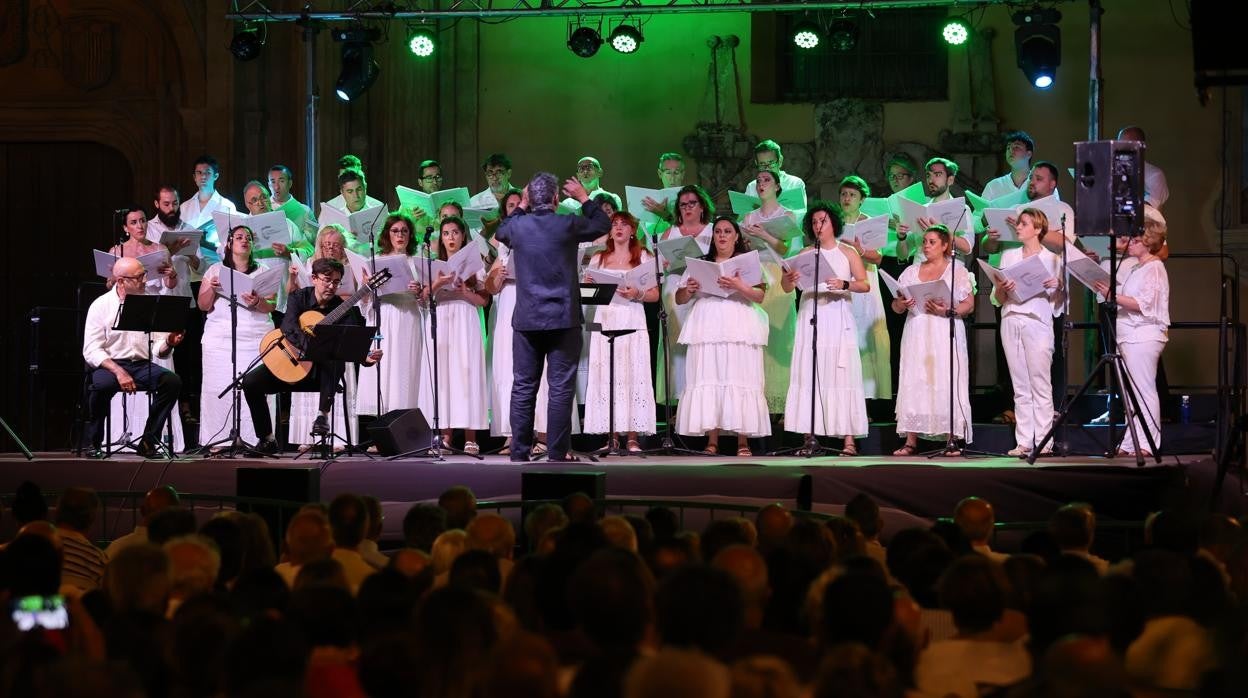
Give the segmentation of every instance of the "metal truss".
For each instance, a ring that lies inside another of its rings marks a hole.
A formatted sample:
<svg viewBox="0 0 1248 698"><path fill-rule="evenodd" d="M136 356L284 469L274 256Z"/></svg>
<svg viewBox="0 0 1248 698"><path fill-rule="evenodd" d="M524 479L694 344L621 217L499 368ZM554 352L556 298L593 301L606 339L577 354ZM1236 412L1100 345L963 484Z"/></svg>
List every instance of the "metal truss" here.
<svg viewBox="0 0 1248 698"><path fill-rule="evenodd" d="M993 5L1019 5L1021 0L826 0L822 1L782 0L666 0L503 0L454 0L441 9L422 9L419 2L380 3L361 0L351 4L348 10L315 12L310 1L302 13L272 12L256 0L239 9L236 2L225 16L228 20L258 22L325 22L371 20L510 19L534 17L577 17L615 15L639 16L681 12L686 13L732 12L737 13L827 11L865 12L875 10L945 7L970 10ZM1054 0L1043 0L1051 5Z"/></svg>

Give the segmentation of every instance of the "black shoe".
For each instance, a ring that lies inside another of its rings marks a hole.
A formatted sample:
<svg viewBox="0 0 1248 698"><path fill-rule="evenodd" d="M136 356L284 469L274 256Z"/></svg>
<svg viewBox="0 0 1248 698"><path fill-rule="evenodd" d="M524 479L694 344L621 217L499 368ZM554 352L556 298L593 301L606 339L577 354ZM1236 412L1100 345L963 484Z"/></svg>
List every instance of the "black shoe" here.
<svg viewBox="0 0 1248 698"><path fill-rule="evenodd" d="M150 459L163 458L164 454L158 444L151 442L146 439L140 439L135 445L135 450L138 455L145 459Z"/></svg>
<svg viewBox="0 0 1248 698"><path fill-rule="evenodd" d="M318 415L314 421L311 430L311 434L314 436L325 436L331 433L327 417L324 415Z"/></svg>
<svg viewBox="0 0 1248 698"><path fill-rule="evenodd" d="M107 459L108 455L107 452L103 449L99 447L96 447L85 450L83 453L83 457L88 459L97 460Z"/></svg>
<svg viewBox="0 0 1248 698"><path fill-rule="evenodd" d="M256 451L264 455L278 455L279 451L279 445L275 439L267 439L258 443L255 448Z"/></svg>

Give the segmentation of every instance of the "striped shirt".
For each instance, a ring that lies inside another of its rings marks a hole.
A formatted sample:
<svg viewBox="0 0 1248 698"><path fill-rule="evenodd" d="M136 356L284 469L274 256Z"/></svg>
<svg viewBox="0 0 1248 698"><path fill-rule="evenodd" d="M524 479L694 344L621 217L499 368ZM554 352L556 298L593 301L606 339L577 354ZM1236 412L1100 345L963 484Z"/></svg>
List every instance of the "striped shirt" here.
<svg viewBox="0 0 1248 698"><path fill-rule="evenodd" d="M105 553L79 533L61 527L59 531L63 544L62 583L72 585L87 591L98 588L102 585L104 568L107 561Z"/></svg>

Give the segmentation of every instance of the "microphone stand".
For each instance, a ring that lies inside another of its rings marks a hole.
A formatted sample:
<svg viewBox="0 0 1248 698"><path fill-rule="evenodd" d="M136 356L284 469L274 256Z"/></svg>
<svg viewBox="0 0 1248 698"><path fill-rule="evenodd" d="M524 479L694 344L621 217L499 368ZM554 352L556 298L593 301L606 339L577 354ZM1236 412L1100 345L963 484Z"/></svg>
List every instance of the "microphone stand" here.
<svg viewBox="0 0 1248 698"><path fill-rule="evenodd" d="M663 363L665 394L664 406L665 414L665 425L659 448L643 450L640 454L631 455L648 455L653 454L674 455L678 454L704 456L705 453L681 447L675 447L673 439L673 420L670 395L672 388L670 365L671 355L671 341L668 324L668 317L663 299L663 287L666 275L659 261L658 234L652 228L651 237L656 278L660 291L658 314L661 335L663 340Z"/></svg>
<svg viewBox="0 0 1248 698"><path fill-rule="evenodd" d="M1063 239L1061 259L1062 266L1063 294L1064 292L1061 328L1060 349L1059 391L1055 385L1053 393L1055 406L1064 401L1067 385L1070 333L1073 329L1073 323L1070 316L1070 278L1068 264L1067 242L1065 236L1067 223L1065 213L1061 218L1061 228ZM1064 421L1060 428L1060 440L1056 434L1053 439L1054 453L1063 456L1068 454L1068 443L1066 439L1066 426ZM1059 412L1055 408L1054 413L1054 422ZM1032 451L1038 451L1037 446L1033 443Z"/></svg>
<svg viewBox="0 0 1248 698"><path fill-rule="evenodd" d="M380 342L384 339L381 328L381 315L379 290L375 288L371 290L374 313L374 318L377 329L374 339L374 348L380 350L381 348ZM373 367L377 369L376 383L375 406L377 418L383 414L381 380L381 366L380 361ZM373 225L369 227L370 259L371 268L374 275L377 270L376 261L375 220ZM362 443L358 445L362 450L368 448Z"/></svg>
<svg viewBox="0 0 1248 698"><path fill-rule="evenodd" d="M482 461L484 457L478 454L471 454L443 443L440 425L438 345L438 327L436 294L432 289L433 272L431 250L431 241L434 230L433 226L427 226L423 243L425 251L426 284L427 288L433 363L432 380L432 432L430 446L412 450L392 456L387 460L391 460L420 455L432 455L436 461L443 461L442 452L450 451L458 455L466 455Z"/></svg>
<svg viewBox="0 0 1248 698"><path fill-rule="evenodd" d="M809 458L827 454L844 455L841 450L825 447L819 442L815 433L815 422L818 385L818 350L819 270L821 260L817 255L814 267L814 281L811 292L812 312L810 323L812 329L811 338L811 362L810 413L809 429L805 435L803 445L797 448L781 449L767 455L783 455L796 454ZM822 255L822 244L816 241L815 254Z"/></svg>
<svg viewBox="0 0 1248 698"><path fill-rule="evenodd" d="M221 270L230 269L229 280L229 294L227 298L230 310L231 368L234 379L229 386L216 397L220 399L226 391L231 391L231 428L228 437L200 446L200 452L215 458L233 458L240 455L270 457L278 456L260 452L252 445L247 443L241 436L241 382L243 375L238 372L237 346L238 304L235 288L235 280L233 267L226 267L224 259L221 264ZM210 452L213 447L222 444L229 444L215 453ZM232 252L227 245L226 254L232 256Z"/></svg>

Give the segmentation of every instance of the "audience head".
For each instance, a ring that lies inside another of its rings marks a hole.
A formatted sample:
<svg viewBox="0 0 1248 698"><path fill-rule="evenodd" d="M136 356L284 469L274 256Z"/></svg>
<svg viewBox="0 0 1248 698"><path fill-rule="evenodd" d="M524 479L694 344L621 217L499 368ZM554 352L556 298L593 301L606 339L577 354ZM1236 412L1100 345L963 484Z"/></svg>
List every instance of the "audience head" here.
<svg viewBox="0 0 1248 698"><path fill-rule="evenodd" d="M638 554L639 548L637 536L630 521L622 516L606 516L597 523L605 537L613 547L629 551L634 554Z"/></svg>
<svg viewBox="0 0 1248 698"><path fill-rule="evenodd" d="M761 626L763 615L771 596L771 590L766 562L762 555L753 547L738 544L722 548L711 560L711 565L729 574L738 585L744 609L745 628L757 628Z"/></svg>
<svg viewBox="0 0 1248 698"><path fill-rule="evenodd" d="M575 492L563 498L561 505L570 522L577 523L593 523L597 517L596 506L593 499L583 492Z"/></svg>
<svg viewBox="0 0 1248 698"><path fill-rule="evenodd" d="M597 551L577 567L568 587L569 605L577 625L600 650L618 649L634 652L644 638L653 618L654 579L642 561L635 554L623 549L608 547Z"/></svg>
<svg viewBox="0 0 1248 698"><path fill-rule="evenodd" d="M764 655L755 655L736 661L730 666L733 698L799 698L804 695L800 684L789 663L780 657Z"/></svg>
<svg viewBox="0 0 1248 698"><path fill-rule="evenodd" d="M1092 545L1096 522L1095 514L1090 505L1082 503L1072 503L1061 507L1051 515L1048 524L1049 533L1062 551L1087 552Z"/></svg>
<svg viewBox="0 0 1248 698"><path fill-rule="evenodd" d="M320 511L312 509L298 511L291 519L286 529L285 538L287 561L295 567L314 561L328 559L332 554L334 543L332 531L328 517Z"/></svg>
<svg viewBox="0 0 1248 698"><path fill-rule="evenodd" d="M171 485L162 485L148 491L145 496L140 506L140 514L145 524L149 523L152 516L158 512L168 508L180 505L180 498L178 492Z"/></svg>
<svg viewBox="0 0 1248 698"><path fill-rule="evenodd" d="M50 596L58 594L61 586L61 555L53 541L43 535L21 534L0 550L0 592L8 591L7 599L13 600L28 596Z"/></svg>
<svg viewBox="0 0 1248 698"><path fill-rule="evenodd" d="M870 497L863 493L858 493L848 502L845 508L845 516L856 523L864 538L872 541L878 537L883 528L883 521L878 504Z"/></svg>
<svg viewBox="0 0 1248 698"><path fill-rule="evenodd" d="M349 493L342 493L335 497L331 502L329 509L329 519L335 544L339 548L354 550L362 543L368 530L370 521L366 504L360 496Z"/></svg>
<svg viewBox="0 0 1248 698"><path fill-rule="evenodd" d="M515 544L515 533L510 521L497 514L488 513L479 515L469 522L466 530L467 540L467 547L472 550L482 550L499 559L510 559L513 555Z"/></svg>
<svg viewBox="0 0 1248 698"><path fill-rule="evenodd" d="M644 518L649 522L655 541L675 537L681 528L678 516L672 509L662 506L653 506L648 509Z"/></svg>
<svg viewBox="0 0 1248 698"><path fill-rule="evenodd" d="M994 511L992 505L984 499L972 496L962 500L957 504L954 514L954 521L973 545L987 544L991 536L995 520Z"/></svg>
<svg viewBox="0 0 1248 698"><path fill-rule="evenodd" d="M100 504L98 497L93 489L79 487L68 487L63 492L57 504L55 517L53 522L60 528L84 534L89 530L98 515Z"/></svg>
<svg viewBox="0 0 1248 698"><path fill-rule="evenodd" d="M427 553L431 550L433 542L446 528L447 511L439 506L428 504L414 504L404 516L403 525L404 538L408 546Z"/></svg>
<svg viewBox="0 0 1248 698"><path fill-rule="evenodd" d="M883 656L858 643L846 643L835 646L826 652L819 668L812 698L901 698L908 694L893 665Z"/></svg>
<svg viewBox="0 0 1248 698"><path fill-rule="evenodd" d="M431 557L435 574L449 573L451 566L455 559L467 549L468 539L466 532L460 529L452 529L443 533L436 538L432 546Z"/></svg>
<svg viewBox="0 0 1248 698"><path fill-rule="evenodd" d="M733 645L744 626L744 608L741 591L733 577L723 570L700 564L689 564L673 571L660 583L655 598L655 604L659 633L665 645L696 648L714 655L720 655Z"/></svg>
<svg viewBox="0 0 1248 698"><path fill-rule="evenodd" d="M493 595L497 595L501 592L502 580L498 557L484 549L467 549L454 559L448 573L448 584L473 589Z"/></svg>
<svg viewBox="0 0 1248 698"><path fill-rule="evenodd" d="M134 611L160 616L164 614L171 587L171 560L161 547L148 543L141 543L124 547L109 562L105 571L104 587L108 594L113 610L118 613L126 613Z"/></svg>
<svg viewBox="0 0 1248 698"><path fill-rule="evenodd" d="M558 680L560 667L557 655L549 643L540 635L527 632L518 632L512 636L501 640L493 656L480 690L480 698L559 698L563 695L559 689Z"/></svg>
<svg viewBox="0 0 1248 698"><path fill-rule="evenodd" d="M890 541L886 554L887 563L891 576L904 585L914 599L924 608L938 608L936 585L938 580L952 561L953 555L944 540L930 531L918 528L900 530Z"/></svg>
<svg viewBox="0 0 1248 698"><path fill-rule="evenodd" d="M170 571L171 582L170 593L173 598L182 600L211 592L219 576L221 565L221 559L215 543L205 536L192 534L173 539L164 544L163 549L170 562Z"/></svg>
<svg viewBox="0 0 1248 698"><path fill-rule="evenodd" d="M742 519L732 518L714 520L707 525L700 538L700 551L702 559L709 563L720 551L730 546L739 545L751 545L749 535L744 526Z"/></svg>
<svg viewBox="0 0 1248 698"><path fill-rule="evenodd" d="M303 589L315 587L331 587L350 592L351 588L342 563L331 557L313 560L302 565L297 573L291 591L299 591Z"/></svg>
<svg viewBox="0 0 1248 698"><path fill-rule="evenodd" d="M964 555L953 562L938 581L938 596L942 607L951 611L956 626L961 634L973 634L987 631L1000 619L1005 610L1008 591L1008 582L1004 572L997 563L981 555Z"/></svg>
<svg viewBox="0 0 1248 698"><path fill-rule="evenodd" d="M48 520L48 507L46 499L42 491L37 484L29 481L24 481L16 488L11 507L13 515L19 527L33 521Z"/></svg>
<svg viewBox="0 0 1248 698"><path fill-rule="evenodd" d="M730 698L732 687L731 675L723 664L697 650L667 647L654 654L637 660L628 671L623 685L623 698L669 698L673 696L684 698Z"/></svg>
<svg viewBox="0 0 1248 698"><path fill-rule="evenodd" d="M756 516L755 523L758 534L758 546L764 553L781 545L787 536L793 525L793 518L791 513L784 507L776 502L762 507Z"/></svg>
<svg viewBox="0 0 1248 698"><path fill-rule="evenodd" d="M172 506L154 513L148 522L148 541L154 544L161 545L173 539L195 533L198 527L197 521L194 513L188 509L178 506Z"/></svg>
<svg viewBox="0 0 1248 698"><path fill-rule="evenodd" d="M454 486L442 493L438 500L438 506L446 512L445 525L447 529L465 529L472 518L476 516L476 497L468 487L462 486Z"/></svg>
<svg viewBox="0 0 1248 698"><path fill-rule="evenodd" d="M524 531L530 551L537 550L539 544L548 531L554 530L565 526L568 522L568 518L562 507L556 504L548 502L537 506L526 515L524 522Z"/></svg>
<svg viewBox="0 0 1248 698"><path fill-rule="evenodd" d="M244 551L243 536L240 527L226 515L220 514L207 521L200 529L199 534L211 540L216 548L219 562L217 584L218 589L227 589L242 570Z"/></svg>
<svg viewBox="0 0 1248 698"><path fill-rule="evenodd" d="M422 550L411 548L403 548L393 553L388 564L389 568L394 569L410 579L416 578L427 570L432 571L432 560L430 554Z"/></svg>

